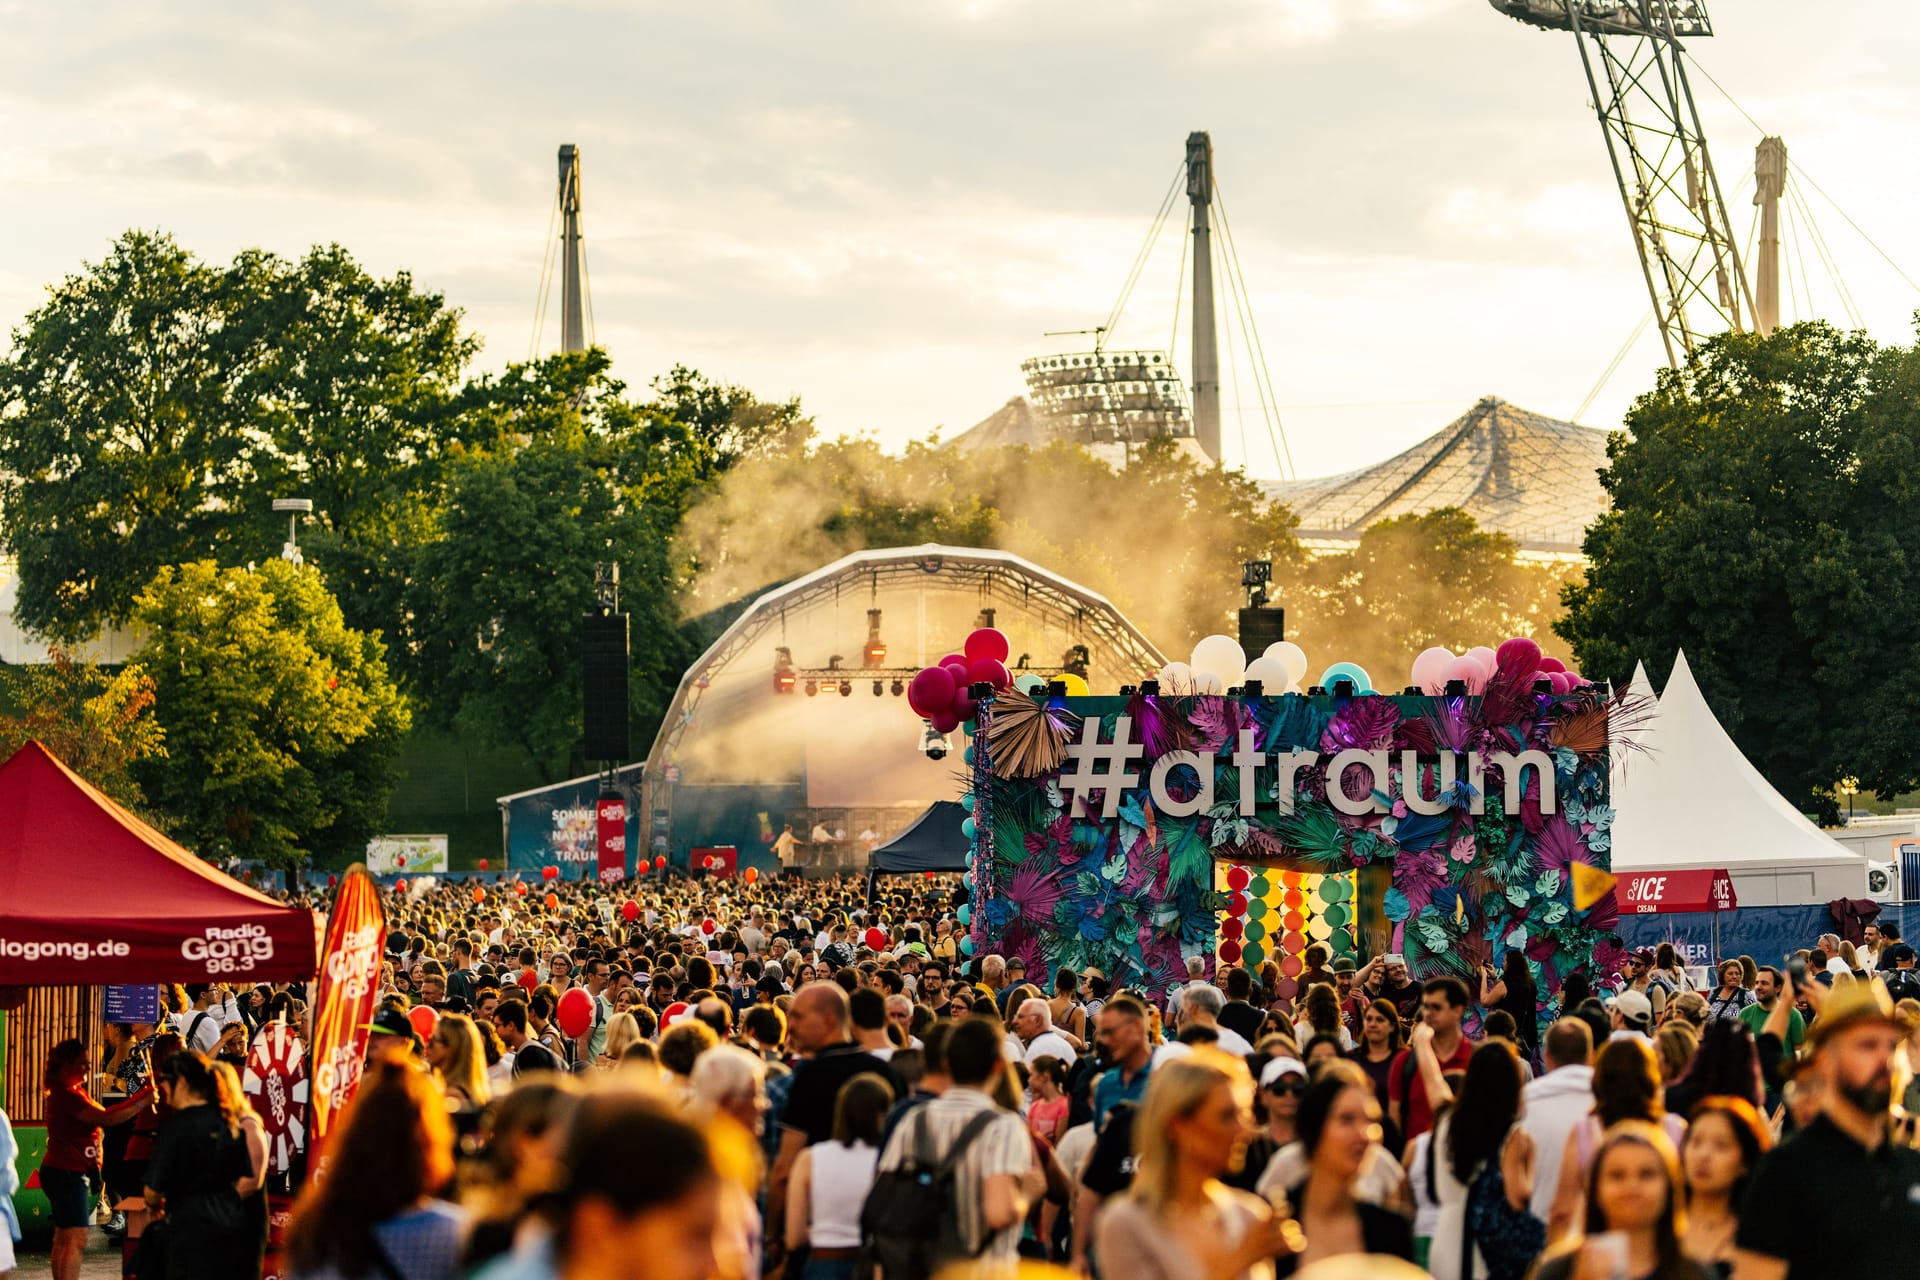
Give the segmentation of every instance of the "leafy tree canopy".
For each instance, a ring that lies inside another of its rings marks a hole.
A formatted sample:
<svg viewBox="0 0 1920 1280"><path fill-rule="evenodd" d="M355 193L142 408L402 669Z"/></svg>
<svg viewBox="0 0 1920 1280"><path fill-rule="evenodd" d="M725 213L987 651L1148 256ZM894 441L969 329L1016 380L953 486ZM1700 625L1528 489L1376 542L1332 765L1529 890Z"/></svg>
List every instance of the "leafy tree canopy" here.
<svg viewBox="0 0 1920 1280"><path fill-rule="evenodd" d="M287 867L310 857L328 864L358 854L383 825L395 754L411 723L407 702L388 674L382 642L348 627L317 571L270 559L254 570L226 569L204 560L162 570L137 600L134 620L148 638L129 671L152 682L167 752L137 761L133 772L149 801L169 816L175 837L208 859L249 858Z"/></svg>
<svg viewBox="0 0 1920 1280"><path fill-rule="evenodd" d="M46 663L0 667L0 761L8 758L29 740L38 740L77 774L120 804L149 818L145 797L133 776L134 767L142 761L165 756L164 732L154 711L154 684L149 676L135 669L107 670L56 647Z"/></svg>
<svg viewBox="0 0 1920 1280"><path fill-rule="evenodd" d="M1909 710L1920 689L1920 655L1909 619L1920 602L1920 423L1920 352L1805 322L1764 337L1729 334L1712 340L1692 367L1668 373L1633 406L1603 478L1613 506L1588 532L1588 579L1565 593L1569 611L1559 626L1588 674L1625 680L1639 659L1661 683L1681 648L1712 707L1748 758L1791 800L1833 816L1835 781L1855 775L1865 789L1891 793L1920 784L1920 748L1913 743Z"/></svg>

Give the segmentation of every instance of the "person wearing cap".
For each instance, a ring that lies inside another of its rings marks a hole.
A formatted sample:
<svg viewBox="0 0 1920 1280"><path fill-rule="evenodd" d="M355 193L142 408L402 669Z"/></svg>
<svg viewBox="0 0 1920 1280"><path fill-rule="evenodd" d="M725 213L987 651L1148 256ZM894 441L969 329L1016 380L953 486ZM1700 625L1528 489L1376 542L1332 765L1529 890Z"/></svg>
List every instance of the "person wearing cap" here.
<svg viewBox="0 0 1920 1280"><path fill-rule="evenodd" d="M1611 1032L1609 1039L1638 1038L1650 1042L1653 1017L1652 1002L1646 994L1632 987L1628 987L1615 996L1611 1005L1610 1018Z"/></svg>
<svg viewBox="0 0 1920 1280"><path fill-rule="evenodd" d="M1362 1020L1370 999L1357 989L1357 966L1351 956L1339 956L1332 961L1330 972L1342 1020L1352 1040L1357 1044L1361 1042Z"/></svg>
<svg viewBox="0 0 1920 1280"><path fill-rule="evenodd" d="M1916 953L1913 947L1902 942L1895 942L1885 947L1879 956L1880 972L1889 996L1896 1004L1903 999L1920 999L1920 972L1915 969Z"/></svg>
<svg viewBox="0 0 1920 1280"><path fill-rule="evenodd" d="M1008 1016L1010 1003L1014 994L1026 981L1024 960L1019 955L1006 958L1004 969L1004 983L996 992L995 1001L1003 1020Z"/></svg>
<svg viewBox="0 0 1920 1280"><path fill-rule="evenodd" d="M376 1011L369 1025L366 1054L369 1061L392 1058L405 1062L420 1055L422 1043L407 1015L396 1008L382 1007Z"/></svg>
<svg viewBox="0 0 1920 1280"><path fill-rule="evenodd" d="M1800 1280L1829 1276L1890 1277L1915 1275L1920 1228L1920 1152L1894 1140L1889 1130L1893 1095L1892 1058L1901 1036L1885 985L1875 979L1812 993L1818 1014L1811 1028L1813 1071L1824 1083L1816 1118L1761 1159L1740 1206L1734 1269L1734 1280Z"/></svg>
<svg viewBox="0 0 1920 1280"><path fill-rule="evenodd" d="M1300 1099L1308 1084L1308 1072L1303 1062L1292 1056L1276 1056L1262 1066L1257 1082L1260 1108L1264 1110L1266 1124L1248 1143L1242 1169L1225 1180L1230 1185L1249 1191L1257 1191L1274 1155L1297 1140L1296 1121Z"/></svg>

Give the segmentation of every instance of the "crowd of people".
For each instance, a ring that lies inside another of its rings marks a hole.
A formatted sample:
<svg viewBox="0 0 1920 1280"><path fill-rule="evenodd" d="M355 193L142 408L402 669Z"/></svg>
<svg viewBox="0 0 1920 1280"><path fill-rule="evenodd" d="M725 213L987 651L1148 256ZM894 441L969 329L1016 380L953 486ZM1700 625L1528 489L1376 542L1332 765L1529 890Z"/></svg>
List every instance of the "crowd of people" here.
<svg viewBox="0 0 1920 1280"><path fill-rule="evenodd" d="M1393 953L1356 964L1313 945L1287 986L1275 964L1215 969L1201 957L1172 992L1131 991L1094 968L1029 973L1021 955L974 954L958 918L957 877L889 881L872 902L856 878L766 881L659 879L628 886L555 885L528 896L425 884L385 898L389 933L363 1079L328 1146L324 1177L278 1176L296 1197L279 1273L303 1279L916 1279L953 1264L981 1276L1042 1264L1112 1280L1423 1274L1443 1280L1676 1280L1919 1275L1920 973L1891 925L1856 945L1831 935L1775 965L1728 957L1697 987L1670 947L1633 953L1621 974L1572 974L1546 1009L1519 952L1472 974L1415 978ZM266 1146L236 1074L256 1029L279 1020L305 1031L310 1012L301 988L171 988L160 1024L106 1027L101 1044L60 1043L47 1061L49 1143L38 1177L55 1210L52 1275L73 1280L92 1224L122 1237L126 1275L258 1280L268 1242ZM591 1014L563 1027L562 1004Z"/></svg>

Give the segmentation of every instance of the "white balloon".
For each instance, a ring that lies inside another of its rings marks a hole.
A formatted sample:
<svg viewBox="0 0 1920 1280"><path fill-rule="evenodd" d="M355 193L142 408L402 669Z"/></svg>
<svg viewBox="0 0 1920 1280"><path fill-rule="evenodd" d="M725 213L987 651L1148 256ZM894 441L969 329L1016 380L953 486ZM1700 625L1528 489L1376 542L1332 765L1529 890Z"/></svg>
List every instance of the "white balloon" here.
<svg viewBox="0 0 1920 1280"><path fill-rule="evenodd" d="M1226 686L1219 674L1208 672L1195 672L1193 679L1193 692L1202 695L1219 695L1224 693Z"/></svg>
<svg viewBox="0 0 1920 1280"><path fill-rule="evenodd" d="M1244 675L1247 664L1246 657L1237 640L1227 635L1216 634L1207 636L1195 645L1191 657L1191 665L1195 671L1219 676L1223 687L1239 684Z"/></svg>
<svg viewBox="0 0 1920 1280"><path fill-rule="evenodd" d="M1283 663L1289 673L1291 682L1297 683L1305 676L1309 668L1309 659L1304 650L1294 642L1280 641L1268 647L1263 656L1276 659Z"/></svg>
<svg viewBox="0 0 1920 1280"><path fill-rule="evenodd" d="M1176 661L1166 664L1160 671L1157 677L1163 693L1187 693L1192 691L1194 682L1194 672L1187 663Z"/></svg>
<svg viewBox="0 0 1920 1280"><path fill-rule="evenodd" d="M1262 656L1248 665L1244 674L1243 683L1258 681L1262 683L1264 695L1271 696L1284 692L1294 679L1283 661L1271 656Z"/></svg>

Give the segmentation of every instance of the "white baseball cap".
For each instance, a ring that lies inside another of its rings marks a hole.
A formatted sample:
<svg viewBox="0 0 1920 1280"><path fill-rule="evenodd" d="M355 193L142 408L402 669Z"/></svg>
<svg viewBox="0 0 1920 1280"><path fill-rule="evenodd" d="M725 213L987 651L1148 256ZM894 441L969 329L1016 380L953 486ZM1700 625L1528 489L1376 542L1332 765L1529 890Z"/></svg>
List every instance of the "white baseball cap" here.
<svg viewBox="0 0 1920 1280"><path fill-rule="evenodd" d="M1289 1074L1295 1074L1304 1077L1308 1074L1305 1065L1296 1058L1282 1056L1273 1058L1263 1067L1259 1082L1261 1088L1268 1088L1282 1077Z"/></svg>

